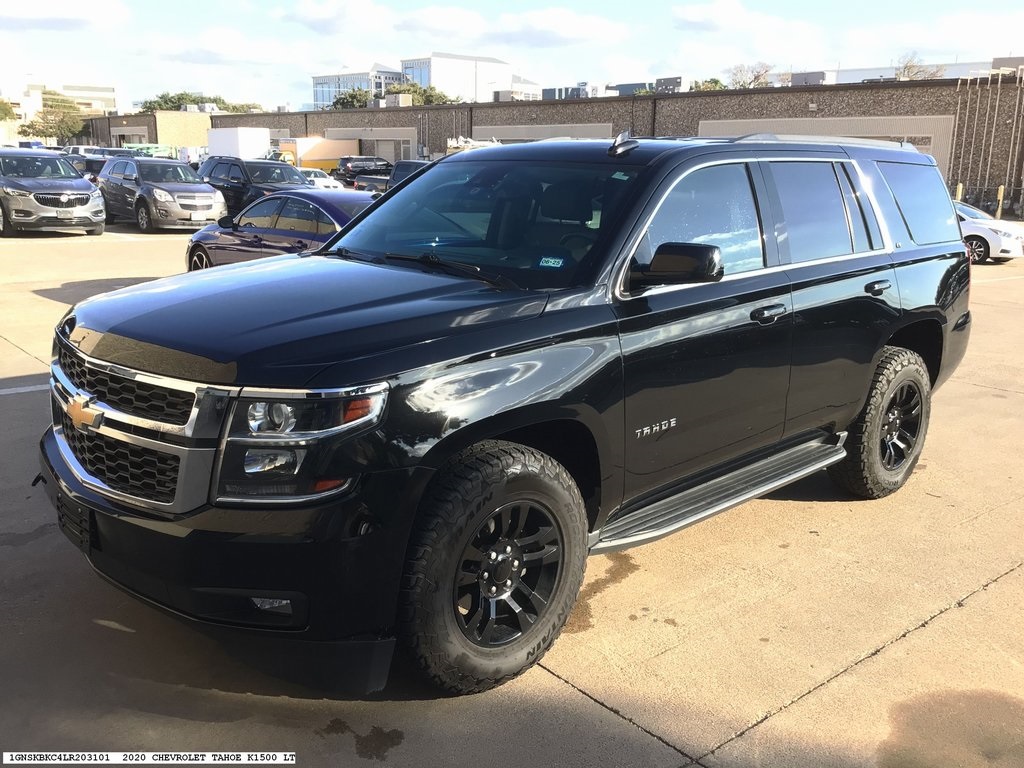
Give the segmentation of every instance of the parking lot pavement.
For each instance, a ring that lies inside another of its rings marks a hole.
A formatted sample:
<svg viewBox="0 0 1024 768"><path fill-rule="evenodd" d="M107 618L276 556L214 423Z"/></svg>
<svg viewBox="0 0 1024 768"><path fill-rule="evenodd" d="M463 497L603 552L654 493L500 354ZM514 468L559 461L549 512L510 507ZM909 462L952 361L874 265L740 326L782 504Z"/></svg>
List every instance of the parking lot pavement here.
<svg viewBox="0 0 1024 768"><path fill-rule="evenodd" d="M0 712L0 749L9 750L295 750L299 765L625 765L729 767L1024 765L1024 620L1018 610L1024 596L1024 469L1017 438L1024 430L1024 262L975 267L972 293L973 333L967 357L952 379L935 396L927 445L915 476L899 494L873 503L845 498L820 474L643 548L592 558L579 604L551 653L526 676L487 694L453 699L438 697L399 662L386 691L360 699L333 692L284 649L196 629L143 605L102 581L58 530L43 492L28 485L35 473L35 444L47 421L47 393L42 390L51 329L68 304L91 291L183 270L185 235L136 236L126 229L96 238L39 236L0 243L0 417L2 424L0 547L0 677L4 682Z"/></svg>

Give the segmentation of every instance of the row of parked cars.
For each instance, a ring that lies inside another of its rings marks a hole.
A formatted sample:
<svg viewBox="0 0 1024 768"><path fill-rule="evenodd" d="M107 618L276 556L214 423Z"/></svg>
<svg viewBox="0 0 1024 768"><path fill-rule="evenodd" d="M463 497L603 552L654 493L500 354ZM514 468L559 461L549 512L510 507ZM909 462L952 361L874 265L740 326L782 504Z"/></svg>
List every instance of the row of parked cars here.
<svg viewBox="0 0 1024 768"><path fill-rule="evenodd" d="M355 156L339 159L338 169L330 175L316 168L297 168L280 161L219 156L208 157L196 171L181 161L150 157L130 148L71 147L69 153L17 148L0 148L0 236L13 236L20 230L83 228L89 235L101 235L106 225L121 219L131 219L142 233L161 228L201 229L190 241L186 258L189 270L264 256L316 248L372 201L374 193L382 192L428 164L423 161L399 161L393 165L382 158ZM966 203L955 201L955 206L972 263L1001 262L1024 257L1024 223L1000 220Z"/></svg>

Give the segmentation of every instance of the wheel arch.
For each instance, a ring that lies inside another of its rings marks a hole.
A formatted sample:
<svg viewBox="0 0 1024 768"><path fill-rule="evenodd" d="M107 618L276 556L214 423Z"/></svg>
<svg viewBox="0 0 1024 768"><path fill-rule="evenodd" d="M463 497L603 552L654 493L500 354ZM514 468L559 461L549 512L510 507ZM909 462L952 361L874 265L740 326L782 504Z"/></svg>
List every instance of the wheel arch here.
<svg viewBox="0 0 1024 768"><path fill-rule="evenodd" d="M486 441L502 441L524 445L546 454L561 464L575 481L585 504L589 530L594 529L602 504L607 462L607 451L602 448L600 433L582 419L563 414L540 413L530 420L517 411L498 415L490 419L470 425L451 434L432 447L423 459L423 464L439 469L470 447Z"/></svg>
<svg viewBox="0 0 1024 768"><path fill-rule="evenodd" d="M930 383L934 386L939 376L942 364L943 346L943 338L942 327L938 320L929 318L918 320L897 330L887 341L887 345L908 349L919 355L925 363L929 373Z"/></svg>

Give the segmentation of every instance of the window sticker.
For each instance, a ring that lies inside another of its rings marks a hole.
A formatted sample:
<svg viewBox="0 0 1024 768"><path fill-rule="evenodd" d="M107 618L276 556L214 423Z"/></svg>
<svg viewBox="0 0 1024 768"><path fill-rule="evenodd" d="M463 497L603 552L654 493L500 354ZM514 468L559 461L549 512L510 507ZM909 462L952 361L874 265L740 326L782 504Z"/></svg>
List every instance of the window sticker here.
<svg viewBox="0 0 1024 768"><path fill-rule="evenodd" d="M560 257L544 257L540 259L539 266L549 268L558 268L562 267L564 263L564 259Z"/></svg>

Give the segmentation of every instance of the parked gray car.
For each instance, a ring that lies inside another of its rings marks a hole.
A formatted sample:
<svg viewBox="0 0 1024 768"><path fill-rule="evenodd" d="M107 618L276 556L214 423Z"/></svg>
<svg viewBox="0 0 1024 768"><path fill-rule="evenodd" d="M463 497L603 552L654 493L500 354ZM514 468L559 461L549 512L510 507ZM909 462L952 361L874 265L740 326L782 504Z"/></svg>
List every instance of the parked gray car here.
<svg viewBox="0 0 1024 768"><path fill-rule="evenodd" d="M226 216L227 210L222 193L203 181L188 164L175 160L155 158L111 158L99 173L98 183L106 202L107 222L112 223L117 217L126 217L134 219L140 231L146 232L158 228L182 228L197 229Z"/></svg>
<svg viewBox="0 0 1024 768"><path fill-rule="evenodd" d="M103 198L99 190L79 173L60 153L36 149L0 148L0 236L15 236L19 230L43 230L48 231L81 228L91 235L99 235L104 231L105 211Z"/></svg>

